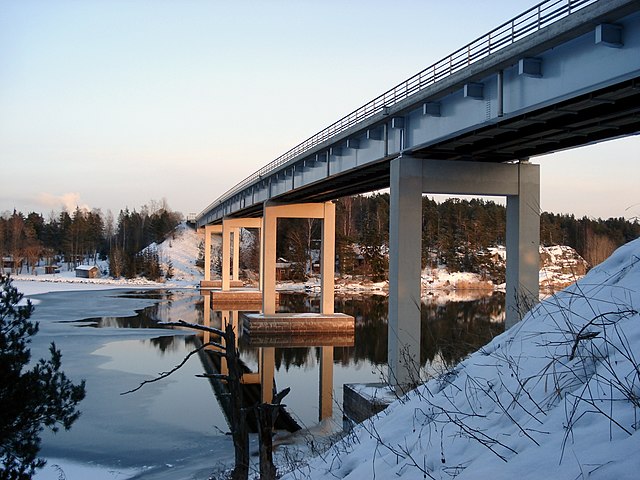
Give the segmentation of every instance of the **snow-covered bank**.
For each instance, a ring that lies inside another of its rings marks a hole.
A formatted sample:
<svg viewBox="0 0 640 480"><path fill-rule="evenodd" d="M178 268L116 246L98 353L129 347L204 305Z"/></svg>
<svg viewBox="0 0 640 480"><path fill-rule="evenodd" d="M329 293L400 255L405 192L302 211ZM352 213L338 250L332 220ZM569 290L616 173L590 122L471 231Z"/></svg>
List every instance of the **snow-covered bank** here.
<svg viewBox="0 0 640 480"><path fill-rule="evenodd" d="M323 455L283 478L290 479L432 478L553 479L598 478L632 479L638 476L640 440L640 313L640 238L620 248L607 260L574 285L542 302L518 325L498 337L443 376L432 380L393 404L375 420L363 423L349 436Z"/></svg>
<svg viewBox="0 0 640 480"><path fill-rule="evenodd" d="M195 288L203 276L202 269L196 266L196 261L198 257L198 246L204 236L182 223L176 229L172 236L160 244L152 244L149 248L157 249L164 272L171 265L173 272L172 278L166 281L160 282L151 281L145 278L135 278L131 279L121 278L116 279L106 276L98 278L77 278L73 268L67 270L66 265L61 266L60 273L52 274L44 274L44 266L36 267L36 274L22 274L12 275L16 288L26 295L63 291L80 290L99 290L128 287L139 288ZM107 268L108 262L98 262L99 269L104 272Z"/></svg>
<svg viewBox="0 0 640 480"><path fill-rule="evenodd" d="M69 290L89 290L132 287L137 288L197 288L204 275L202 267L196 265L204 235L181 223L169 238L159 244L152 244L146 248L157 251L163 273L171 270L173 276L159 283L145 278L113 278L106 276L99 278L77 278L73 268L67 269L66 265L60 265L60 273L46 275L44 264L36 268L36 274L26 274L12 275L15 285L26 294L33 294ZM479 274L466 272L450 272L443 266L423 268L421 279L423 296L449 298L478 298L489 294L494 290L504 290L504 285L495 285ZM570 246L551 247L541 247L541 261L540 280L541 290L546 293L565 287L583 276L587 264ZM388 290L388 281L374 282L362 277L346 275L336 278L335 290L337 294L347 293L386 294ZM312 276L305 282L282 281L277 284L278 291L315 293L320 291L320 276ZM496 263L503 266L507 250L503 247L494 247L489 252ZM99 271L108 271L108 261L98 261ZM258 282L255 278L245 284L257 287ZM212 241L219 249L220 239L214 236Z"/></svg>

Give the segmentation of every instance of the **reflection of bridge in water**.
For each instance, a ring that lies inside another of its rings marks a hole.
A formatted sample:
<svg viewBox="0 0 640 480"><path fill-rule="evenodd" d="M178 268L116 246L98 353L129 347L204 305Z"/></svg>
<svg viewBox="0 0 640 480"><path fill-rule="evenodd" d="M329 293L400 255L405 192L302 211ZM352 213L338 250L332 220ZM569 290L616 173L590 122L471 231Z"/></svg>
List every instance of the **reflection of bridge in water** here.
<svg viewBox="0 0 640 480"><path fill-rule="evenodd" d="M319 413L319 421L333 417L333 351L334 346L347 347L354 346L354 331L347 332L339 333L334 332L293 335L289 333L271 333L263 332L245 335L248 345L258 349L258 369L253 373L244 363L242 377L243 407L248 409L247 421L251 431L257 432L257 424L253 407L262 402L270 402L276 388L275 375L275 348L320 347L321 352L319 364L320 368L318 389ZM227 305L227 309L212 309L213 294L206 289L202 294L204 302L203 325L224 329L227 322L232 325L237 334L236 343L243 335L243 314L259 311L259 306L254 303ZM207 374L227 374L228 370L225 358L210 352L217 347L209 346L198 354ZM230 395L225 380L210 378L210 382L228 423L230 423ZM276 420L275 429L293 432L299 430L301 426L284 407ZM199 346L210 341L224 344L224 340L208 332L203 332L203 337ZM220 325L212 325L212 316L214 312L220 314Z"/></svg>

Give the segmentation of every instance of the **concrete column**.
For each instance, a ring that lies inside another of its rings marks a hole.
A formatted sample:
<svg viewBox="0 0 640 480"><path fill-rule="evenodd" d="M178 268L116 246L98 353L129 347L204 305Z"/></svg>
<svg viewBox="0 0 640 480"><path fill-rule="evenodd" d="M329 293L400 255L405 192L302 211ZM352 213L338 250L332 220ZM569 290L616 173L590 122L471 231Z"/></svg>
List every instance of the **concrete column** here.
<svg viewBox="0 0 640 480"><path fill-rule="evenodd" d="M232 230L233 236L233 260L232 279L236 281L239 280L239 267L240 245L240 228L235 228Z"/></svg>
<svg viewBox="0 0 640 480"><path fill-rule="evenodd" d="M227 226L223 220L222 245L222 269L221 273L222 289L224 291L230 290L230 278L231 256L231 237L232 229Z"/></svg>
<svg viewBox="0 0 640 480"><path fill-rule="evenodd" d="M204 281L211 281L211 250L212 244L211 240L212 230L211 226L208 225L204 227L205 234L204 255Z"/></svg>
<svg viewBox="0 0 640 480"><path fill-rule="evenodd" d="M324 203L286 204L271 204L265 203L262 230L263 239L262 258L262 270L263 314L267 315L275 313L276 255L276 231L278 218L318 218L323 219L323 241L322 280L323 298L322 303L323 313L333 313L334 272L335 256L335 205L329 201Z"/></svg>
<svg viewBox="0 0 640 480"><path fill-rule="evenodd" d="M518 165L518 195L507 195L506 256L506 315L505 328L509 328L517 323L538 300L539 292L539 258L540 204L540 179L539 166L523 162Z"/></svg>
<svg viewBox="0 0 640 480"><path fill-rule="evenodd" d="M324 218L322 224L322 243L321 266L321 313L326 314L334 314L334 308L335 269L335 204L327 201L324 205Z"/></svg>
<svg viewBox="0 0 640 480"><path fill-rule="evenodd" d="M333 368L334 350L333 346L325 346L321 348L320 374L319 385L319 420L321 421L332 416L333 398Z"/></svg>
<svg viewBox="0 0 640 480"><path fill-rule="evenodd" d="M411 157L402 156L391 161L390 176L389 289L388 342L388 366L389 382L399 391L405 392L416 379L415 373L419 369L420 349L421 299L420 295L422 206L422 161Z"/></svg>
<svg viewBox="0 0 640 480"><path fill-rule="evenodd" d="M267 315L274 314L276 310L276 303L275 299L276 291L276 247L277 225L277 213L276 209L265 205L264 210L262 233L262 263L261 270L263 301L263 314Z"/></svg>
<svg viewBox="0 0 640 480"><path fill-rule="evenodd" d="M263 230L262 226L258 229L259 235L258 240L260 249L259 256L259 273L258 271L259 279L259 290L263 292L263 275L264 267L263 263L264 259L263 252Z"/></svg>

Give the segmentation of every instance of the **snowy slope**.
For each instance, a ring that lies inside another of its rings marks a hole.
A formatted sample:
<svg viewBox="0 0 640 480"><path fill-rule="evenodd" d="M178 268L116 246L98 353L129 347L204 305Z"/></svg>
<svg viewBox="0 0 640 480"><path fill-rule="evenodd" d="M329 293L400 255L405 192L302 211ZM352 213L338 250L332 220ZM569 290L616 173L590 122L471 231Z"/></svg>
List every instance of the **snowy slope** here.
<svg viewBox="0 0 640 480"><path fill-rule="evenodd" d="M162 270L166 272L170 261L173 269L173 278L168 281L168 283L175 284L185 283L194 285L201 280L203 276L203 272L202 268L197 267L195 263L198 257L200 244L204 239L204 234L198 233L193 229L183 223L177 226L173 234L168 238L158 245L152 244L149 248L156 248L159 254Z"/></svg>
<svg viewBox="0 0 640 480"><path fill-rule="evenodd" d="M362 478L517 479L637 479L640 466L640 316L640 243L639 239L620 248L607 260L574 285L542 302L517 325L462 362L448 374L430 381L393 404L375 420L363 423L354 433L303 468L283 477L287 479Z"/></svg>

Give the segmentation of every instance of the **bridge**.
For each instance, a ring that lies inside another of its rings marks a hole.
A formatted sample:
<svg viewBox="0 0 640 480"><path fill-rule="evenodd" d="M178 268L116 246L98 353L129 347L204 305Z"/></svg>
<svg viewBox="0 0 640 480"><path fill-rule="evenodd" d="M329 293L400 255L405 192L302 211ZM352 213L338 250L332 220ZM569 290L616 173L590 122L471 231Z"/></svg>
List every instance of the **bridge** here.
<svg viewBox="0 0 640 480"><path fill-rule="evenodd" d="M638 133L640 129L640 0L546 0L392 88L295 147L237 184L204 209L196 218L197 226L206 228L208 246L212 232L223 234L223 290L230 288L231 254L231 243L237 255L239 227L259 228L262 235L261 285L264 315L275 314L275 219L285 216L323 218L322 287L322 314L333 315L334 208L331 199L390 187L389 377L398 387L410 383L412 359L419 358L420 290L421 194L432 193L506 196L507 211L507 267L506 326L511 327L522 317L524 307L538 298L539 199L539 166L530 162L531 157ZM209 280L210 257L205 260L205 280Z"/></svg>

